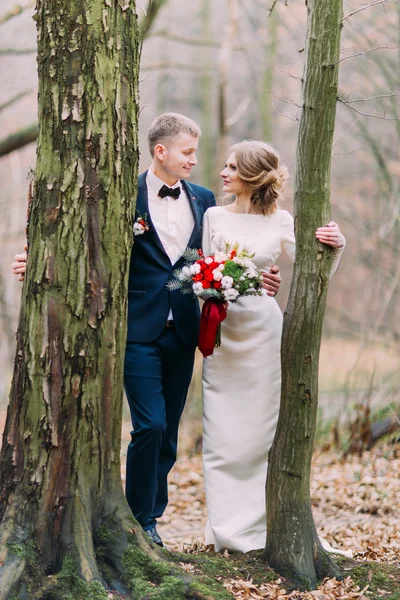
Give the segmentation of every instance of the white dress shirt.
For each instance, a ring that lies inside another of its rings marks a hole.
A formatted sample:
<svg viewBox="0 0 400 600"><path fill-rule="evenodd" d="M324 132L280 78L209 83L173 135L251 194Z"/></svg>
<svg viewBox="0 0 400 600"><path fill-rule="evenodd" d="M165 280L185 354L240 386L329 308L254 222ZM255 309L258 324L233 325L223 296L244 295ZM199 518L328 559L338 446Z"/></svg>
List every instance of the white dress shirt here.
<svg viewBox="0 0 400 600"><path fill-rule="evenodd" d="M177 262L187 247L195 223L189 200L180 182L168 187L181 188L181 193L178 199L168 197L160 198L157 193L165 183L155 175L150 166L146 180L148 192L148 203L150 216L157 233L168 257L173 265ZM168 319L172 319L172 311L169 312Z"/></svg>

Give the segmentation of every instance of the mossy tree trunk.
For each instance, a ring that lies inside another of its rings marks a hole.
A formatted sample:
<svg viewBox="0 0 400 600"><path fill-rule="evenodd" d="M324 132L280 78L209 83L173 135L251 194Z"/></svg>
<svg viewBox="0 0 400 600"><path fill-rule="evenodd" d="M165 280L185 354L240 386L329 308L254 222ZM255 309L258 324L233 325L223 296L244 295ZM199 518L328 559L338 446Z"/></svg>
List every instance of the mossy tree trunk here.
<svg viewBox="0 0 400 600"><path fill-rule="evenodd" d="M23 291L13 380L0 460L0 600L64 598L63 586L68 591L65 598L108 598L105 589L133 590L135 598L167 597L167 587L174 598L190 597L186 578L171 578L170 566L162 567L161 553L154 550L132 516L123 493L120 474L120 452L124 353L126 334L127 284L132 237L138 160L137 131L138 109L139 36L134 0L59 0L52 2L37 0L39 95L39 140L28 230L28 262ZM162 589L158 597L148 578Z"/></svg>
<svg viewBox="0 0 400 600"><path fill-rule="evenodd" d="M314 587L318 579L324 576L340 575L340 571L322 548L317 535L310 504L310 474L317 415L318 395L318 366L322 324L325 309L332 250L316 242L314 230L330 221L330 172L338 83L338 67L342 11L342 0L308 0L308 13L307 55L303 86L303 104L298 139L294 206L297 249L289 300L284 317L282 344L282 383L281 406L276 435L270 452L266 494L267 506L267 537L265 557L273 568L305 587Z"/></svg>

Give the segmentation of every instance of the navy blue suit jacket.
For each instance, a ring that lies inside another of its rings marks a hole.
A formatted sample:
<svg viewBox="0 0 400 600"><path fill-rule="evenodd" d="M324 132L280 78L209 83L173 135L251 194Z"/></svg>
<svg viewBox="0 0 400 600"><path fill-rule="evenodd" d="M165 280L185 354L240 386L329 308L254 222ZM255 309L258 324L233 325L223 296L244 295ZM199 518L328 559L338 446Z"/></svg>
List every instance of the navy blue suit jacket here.
<svg viewBox="0 0 400 600"><path fill-rule="evenodd" d="M171 292L166 287L167 282L173 279L173 271L183 266L184 262L181 257L173 266L165 251L149 214L148 195L146 180L147 171L138 177L138 194L136 206L136 217L146 215L150 230L135 238L131 254L128 294L128 342L150 343L159 336L165 327L170 308L172 308L176 332L183 343L195 347L198 342L200 312L197 299L189 295L184 295L179 290ZM198 185L190 184L182 180L181 183L189 199L195 222L188 246L196 249L201 247L203 215L208 208L215 205L215 197L211 191Z"/></svg>

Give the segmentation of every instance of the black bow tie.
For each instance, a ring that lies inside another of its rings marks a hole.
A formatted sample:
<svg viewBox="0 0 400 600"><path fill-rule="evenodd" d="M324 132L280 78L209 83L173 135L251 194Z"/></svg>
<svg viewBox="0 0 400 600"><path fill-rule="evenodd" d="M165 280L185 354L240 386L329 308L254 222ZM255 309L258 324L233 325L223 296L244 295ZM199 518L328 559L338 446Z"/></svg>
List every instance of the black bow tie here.
<svg viewBox="0 0 400 600"><path fill-rule="evenodd" d="M160 190L159 189L158 195L160 198L169 197L176 199L178 199L180 195L181 191L181 187L171 188L165 185L163 185Z"/></svg>

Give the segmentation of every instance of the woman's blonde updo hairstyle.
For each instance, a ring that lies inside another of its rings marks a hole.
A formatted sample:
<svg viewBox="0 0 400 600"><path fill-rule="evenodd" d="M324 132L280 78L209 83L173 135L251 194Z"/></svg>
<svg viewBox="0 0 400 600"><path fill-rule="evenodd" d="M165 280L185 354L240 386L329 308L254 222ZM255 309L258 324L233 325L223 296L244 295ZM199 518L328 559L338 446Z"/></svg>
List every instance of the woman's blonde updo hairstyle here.
<svg viewBox="0 0 400 600"><path fill-rule="evenodd" d="M256 210L264 215L272 214L277 210L277 202L282 194L284 187L284 183L288 176L288 171L286 167L280 164L280 158L278 153L268 144L260 141L242 141L232 146L231 150L235 155L238 175L246 188L252 192L251 199L252 205Z"/></svg>

